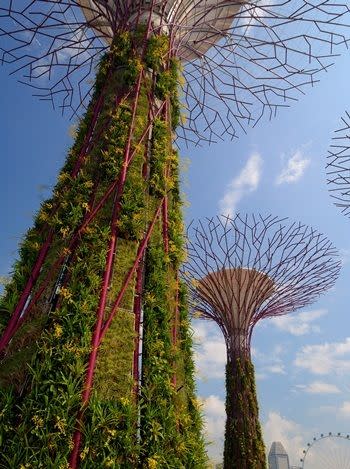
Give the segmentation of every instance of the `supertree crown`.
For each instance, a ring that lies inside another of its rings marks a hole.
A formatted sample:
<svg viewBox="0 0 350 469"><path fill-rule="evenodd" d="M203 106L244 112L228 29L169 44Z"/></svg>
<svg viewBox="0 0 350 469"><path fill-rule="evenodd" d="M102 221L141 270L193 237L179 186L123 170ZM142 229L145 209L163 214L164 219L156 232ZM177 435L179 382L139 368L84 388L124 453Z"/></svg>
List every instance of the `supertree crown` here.
<svg viewBox="0 0 350 469"><path fill-rule="evenodd" d="M249 350L251 336L254 325L263 318L283 315L310 304L322 293L333 285L340 271L340 262L335 248L327 238L313 229L302 224L271 216L237 215L233 218L219 216L199 221L197 226L191 225L189 229L187 247L188 259L184 267L184 275L189 286L193 311L201 318L213 320L219 325L227 341L232 347ZM232 336L239 343L231 343Z"/></svg>
<svg viewBox="0 0 350 469"><path fill-rule="evenodd" d="M327 182L329 186L329 191L335 205L340 208L341 212L348 217L350 216L350 115L347 111L344 116L341 118L342 124L340 128L336 130L333 138L333 142L328 152L326 169L327 175Z"/></svg>
<svg viewBox="0 0 350 469"><path fill-rule="evenodd" d="M305 0L289 0L282 2L274 0L255 0L250 2L209 0L193 1L156 0L127 2L120 0L97 1L87 0L6 0L0 8L0 39L1 61L12 66L11 71L19 76L21 81L31 86L40 97L76 112L87 104L91 91L91 76L101 55L108 50L116 33L128 29L134 29L142 23L150 21L153 33L168 33L171 44L171 54L183 62L185 79L183 104L187 112L187 121L178 132L180 136L195 142L202 140L213 141L227 133L232 139L248 125L255 125L264 114L272 118L279 107L285 107L301 95L305 85L316 83L317 73L328 68L332 62L332 56L339 54L338 46L348 43L348 5L330 0L316 0L311 3Z"/></svg>

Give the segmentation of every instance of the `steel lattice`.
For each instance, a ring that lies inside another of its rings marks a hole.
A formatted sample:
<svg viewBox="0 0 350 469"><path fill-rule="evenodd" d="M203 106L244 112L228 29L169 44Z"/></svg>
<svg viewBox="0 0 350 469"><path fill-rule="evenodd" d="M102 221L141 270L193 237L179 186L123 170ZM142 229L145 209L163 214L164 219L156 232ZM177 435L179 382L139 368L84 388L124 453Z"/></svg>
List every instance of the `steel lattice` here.
<svg viewBox="0 0 350 469"><path fill-rule="evenodd" d="M176 2L169 0L146 2L129 2L125 1L93 2L70 0L5 0L0 8L0 34L1 62L11 65L11 73L17 74L21 82L28 84L41 99L48 100L64 109L71 108L74 116L88 101L91 90L91 78L100 57L107 49L115 31L133 28L137 18L145 17L150 9L160 18L153 26L154 31L166 31L170 36L172 51L184 64L183 104L186 109L187 120L178 132L179 136L197 143L201 140L214 141L226 134L233 138L249 125L255 125L265 113L270 119L279 108L287 106L303 94L305 86L318 80L319 72L328 68L349 37L348 5L327 0L289 0L282 2L274 0L256 0L249 3L212 0L189 2ZM82 14L82 3L88 19Z"/></svg>
<svg viewBox="0 0 350 469"><path fill-rule="evenodd" d="M326 169L327 173L327 181L330 193L335 205L340 208L342 212L348 217L350 214L350 116L347 111L342 118L342 127L335 131L335 135L333 138L333 142L328 152Z"/></svg>
<svg viewBox="0 0 350 469"><path fill-rule="evenodd" d="M184 277L190 289L192 308L200 318L214 320L220 327L228 344L235 336L240 341L239 348L244 347L249 354L251 335L254 326L260 319L287 314L311 303L321 294L332 286L339 274L340 264L335 248L326 237L306 225L271 216L237 215L233 218L221 216L199 221L197 226L190 225L187 245L188 259L184 267ZM242 271L253 273L246 279L242 278ZM232 318L234 309L238 309L237 318Z"/></svg>

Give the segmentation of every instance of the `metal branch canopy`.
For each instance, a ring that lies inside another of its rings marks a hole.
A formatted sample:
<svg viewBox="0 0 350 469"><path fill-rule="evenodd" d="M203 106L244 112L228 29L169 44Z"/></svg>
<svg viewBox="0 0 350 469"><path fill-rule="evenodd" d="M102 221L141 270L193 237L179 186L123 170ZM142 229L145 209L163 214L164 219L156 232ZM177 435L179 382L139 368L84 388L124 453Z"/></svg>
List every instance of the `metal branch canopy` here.
<svg viewBox="0 0 350 469"><path fill-rule="evenodd" d="M188 257L185 267L185 276L190 289L193 310L202 318L214 320L220 327L227 341L231 345L232 336L239 340L232 352L240 350L250 354L250 343L253 327L260 319L288 314L313 302L322 293L333 285L339 273L340 265L335 248L327 238L313 229L303 224L271 216L251 216L238 214L232 219L224 216L207 219L189 228L187 249Z"/></svg>
<svg viewBox="0 0 350 469"><path fill-rule="evenodd" d="M327 182L329 186L329 192L334 203L341 211L345 215L349 218L350 212L350 116L347 111L341 120L342 122L340 129L336 130L332 140L333 142L328 151L326 171L327 173Z"/></svg>
<svg viewBox="0 0 350 469"><path fill-rule="evenodd" d="M20 248L20 256L0 304L0 313L9 317L0 339L0 404L4 404L0 437L0 463L15 468L26 462L36 467L147 467L204 467L205 457L199 412L195 402L193 366L185 296L178 274L183 254L183 240L178 155L171 144L180 120L181 105L187 109L187 122L180 126L179 135L194 142L215 140L226 134L235 138L239 129L258 122L264 113L270 116L303 93L304 86L315 82L348 39L348 6L331 0L306 0L238 2L222 1L4 0L0 7L0 58L22 82L30 86L39 97L76 114L86 106L86 111L51 198L43 203ZM248 351L252 327L262 317L283 314L309 303L335 281L339 268L329 241L309 228L294 223L286 228L278 218L236 218L232 220L212 219L203 235L196 231L198 244L191 254L202 275L198 278L204 294L203 313L218 319L226 336L239 329L239 346ZM222 282L231 283L239 277L239 289L220 296L211 285ZM261 445L247 434L250 448L259 448L259 465L266 463ZM179 63L184 71L183 100L179 103ZM242 390L253 410L256 401L249 386ZM257 434L258 422L256 417L251 425L241 420L242 427ZM234 296L244 290L245 320L241 314L242 302ZM215 245L224 257L219 261L214 255ZM251 363L245 362L244 371L249 377ZM217 312L232 312L229 321ZM254 466L255 451L246 469ZM238 364L233 380L242 372ZM246 468L237 458L238 469ZM142 349L142 370L138 356ZM143 406L137 403L141 391Z"/></svg>
<svg viewBox="0 0 350 469"><path fill-rule="evenodd" d="M305 85L316 83L320 70L326 70L332 62L332 57L339 52L338 46L345 43L349 35L348 5L344 2L293 0L281 2L275 0L233 1L211 0L190 1L170 0L131 1L53 0L5 0L0 8L0 33L1 61L12 66L11 71L19 76L21 81L28 84L40 98L56 103L64 109L71 107L74 113L87 102L90 92L89 79L94 72L96 61L109 47L116 32L133 28L151 17L153 31L168 34L171 42L171 54L183 61L185 82L183 102L187 115L187 121L178 131L179 136L197 143L201 140L214 141L226 134L233 139L250 124L255 125L265 113L271 118L280 107L285 107L303 94Z"/></svg>

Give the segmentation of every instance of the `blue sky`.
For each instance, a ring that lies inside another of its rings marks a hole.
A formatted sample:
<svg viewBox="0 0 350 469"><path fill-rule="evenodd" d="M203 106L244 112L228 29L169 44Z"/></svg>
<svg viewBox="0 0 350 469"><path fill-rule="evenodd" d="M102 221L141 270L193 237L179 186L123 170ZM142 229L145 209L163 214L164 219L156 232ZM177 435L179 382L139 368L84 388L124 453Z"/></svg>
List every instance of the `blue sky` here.
<svg viewBox="0 0 350 469"><path fill-rule="evenodd" d="M326 187L325 158L333 131L340 126L340 118L348 105L348 83L349 57L343 55L329 72L322 74L321 82L313 88L305 89L306 94L291 109L282 110L273 121L264 121L233 142L225 141L209 147L186 148L180 141L181 154L188 169L183 176L183 190L189 203L186 213L186 220L214 215L222 211L242 211L268 213L289 217L311 225L328 236L340 250L345 265L335 288L310 307L276 321L270 320L258 325L253 336L253 358L256 368L261 416L267 445L277 439L283 442L293 463L297 463L301 450L315 434L331 431L350 431L350 320L348 316L348 278L350 271L350 222L333 206ZM17 242L31 223L34 212L52 184L70 145L69 128L72 123L48 105L32 97L29 89L17 83L14 77L8 77L4 68L0 71L1 137L0 210L1 227L0 250L0 275L6 275L15 257ZM203 400L209 438L214 442L209 450L212 457L220 460L224 415L224 375L225 351L222 337L214 325L197 321L194 325L198 344L196 348L199 394Z"/></svg>
<svg viewBox="0 0 350 469"><path fill-rule="evenodd" d="M302 449L312 437L323 432L350 432L350 407L348 370L350 366L350 354L348 304L348 279L350 264L350 223L331 202L326 186L325 159L333 131L340 127L340 118L347 107L347 73L350 58L343 56L331 71L323 75L321 82L307 92L295 106L281 112L273 121L262 123L235 142L225 142L207 148L182 150L190 159L189 170L185 178L184 190L191 206L187 209L187 220L229 211L272 213L311 225L328 236L338 248L344 262L341 275L334 288L309 307L277 320L265 320L256 327L252 342L254 363L256 368L261 417L267 446L274 440L281 440L288 451L292 463L298 464ZM195 325L197 340L197 361L199 368L199 391L204 400L209 437L215 442L209 450L214 459L220 459L222 427L224 420L224 381L225 349L220 333L214 325L197 321ZM315 469L310 463L306 468Z"/></svg>

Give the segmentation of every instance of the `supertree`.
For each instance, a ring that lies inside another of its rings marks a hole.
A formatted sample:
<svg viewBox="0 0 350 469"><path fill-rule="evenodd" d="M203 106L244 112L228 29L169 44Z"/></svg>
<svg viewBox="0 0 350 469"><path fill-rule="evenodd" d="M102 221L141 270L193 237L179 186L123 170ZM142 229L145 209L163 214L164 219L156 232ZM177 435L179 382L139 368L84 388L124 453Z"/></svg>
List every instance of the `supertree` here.
<svg viewBox="0 0 350 469"><path fill-rule="evenodd" d="M349 218L350 212L350 128L350 116L347 111L341 119L341 127L335 131L332 144L328 152L326 169L327 173L327 182L329 186L329 191L335 205L340 208L342 213Z"/></svg>
<svg viewBox="0 0 350 469"><path fill-rule="evenodd" d="M327 238L313 229L302 224L271 216L237 215L233 218L220 216L203 220L189 227L187 245L188 259L185 264L183 274L190 291L190 301L194 316L216 322L223 334L227 349L226 382L226 418L224 453L224 468L246 469L266 467L266 456L259 421L254 372L250 351L252 334L255 326L261 319L288 314L316 300L320 294L333 285L339 273L340 265L335 249Z"/></svg>
<svg viewBox="0 0 350 469"><path fill-rule="evenodd" d="M184 288L177 276L182 256L182 221L178 171L178 156L172 145L175 130L188 141L214 140L225 134L236 137L238 129L257 122L264 113L270 115L302 94L305 85L315 83L319 71L328 69L339 45L346 44L348 5L326 1L249 2L175 1L10 0L0 6L1 60L40 96L76 116L86 107L85 115L80 120L74 144L51 197L42 206L33 225L22 242L12 279L1 301L0 310L5 327L0 342L2 358L0 380L3 409L1 416L1 461L7 468L27 464L37 467L69 467L142 466L201 467L205 458L200 433L200 419L195 399L191 347ZM179 103L180 65L184 67L184 101ZM187 121L179 125L181 105L187 109ZM143 335L141 371L139 357L141 328ZM94 85L89 83L96 70Z"/></svg>
<svg viewBox="0 0 350 469"><path fill-rule="evenodd" d="M182 227L176 151L172 147L172 131L177 119L177 64L170 54L168 37L159 34L150 35L151 25L150 21L131 31L119 29L108 52L100 61L92 99L85 116L80 122L75 143L61 172L52 197L43 204L31 229L21 244L20 257L14 267L13 279L1 301L2 316L11 315L0 341L2 356L0 379L2 412L1 417L1 467L40 467L47 468L80 467L153 467L167 464L173 467L203 467L206 457L200 433L201 421L195 398L190 334L181 286L177 280L177 272L182 253ZM139 359L141 327L143 331L142 378ZM64 7L63 1L51 4L51 13ZM64 31L56 27L57 41Z"/></svg>

